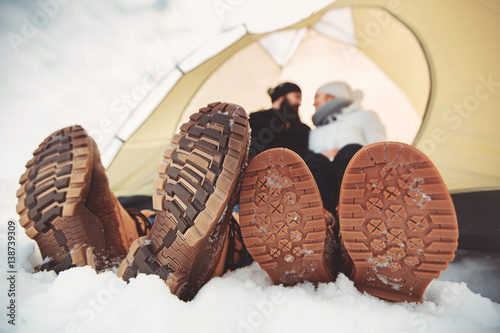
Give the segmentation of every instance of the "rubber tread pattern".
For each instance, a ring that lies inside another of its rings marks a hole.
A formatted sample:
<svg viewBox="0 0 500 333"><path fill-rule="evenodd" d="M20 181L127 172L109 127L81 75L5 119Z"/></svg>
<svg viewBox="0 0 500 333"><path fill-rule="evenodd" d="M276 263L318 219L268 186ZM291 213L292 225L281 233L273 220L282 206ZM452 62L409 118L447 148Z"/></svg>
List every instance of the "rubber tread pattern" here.
<svg viewBox="0 0 500 333"><path fill-rule="evenodd" d="M306 281L314 283L331 281L336 274L333 255L333 236L327 230L327 224L319 191L311 173L302 159L295 153L287 149L278 148L268 150L259 154L249 163L242 186L240 197L240 223L242 236L247 249L254 259L270 276L274 284L293 285Z"/></svg>
<svg viewBox="0 0 500 333"><path fill-rule="evenodd" d="M355 155L346 169L341 191L339 211L341 236L345 247L353 262L354 267L351 277L358 289L387 300L398 301L420 302L427 285L448 267L448 263L453 260L458 243L458 232L457 221L453 203L446 187L438 171L429 159L415 148L406 144L394 142L372 144L365 147Z"/></svg>
<svg viewBox="0 0 500 333"><path fill-rule="evenodd" d="M164 158L158 168L159 174L155 181L156 192L153 197L153 206L158 212L149 238L142 238L132 244L129 254L120 267L119 276L128 281L139 273L156 274L166 281L172 292L184 300L191 300L200 288L211 278L218 262L228 228L230 214L238 197L242 177L245 169L249 146L249 135L248 116L243 108L234 104L216 102L204 107L190 117L190 121L182 125L178 134L174 136L171 144L164 152Z"/></svg>
<svg viewBox="0 0 500 333"><path fill-rule="evenodd" d="M20 187L16 194L18 198L17 211L20 216L19 222L26 230L27 235L38 243L44 262L38 269L44 270L48 269L58 272L79 265L93 264L93 258L87 257L87 252L89 240L83 225L85 221L83 217L79 216L81 206L88 192L92 170L93 157L90 138L81 126L76 125L57 131L44 140L33 154L33 158L26 164L27 171L20 178ZM78 254L73 255L72 250L80 249ZM75 263L76 257L80 258Z"/></svg>

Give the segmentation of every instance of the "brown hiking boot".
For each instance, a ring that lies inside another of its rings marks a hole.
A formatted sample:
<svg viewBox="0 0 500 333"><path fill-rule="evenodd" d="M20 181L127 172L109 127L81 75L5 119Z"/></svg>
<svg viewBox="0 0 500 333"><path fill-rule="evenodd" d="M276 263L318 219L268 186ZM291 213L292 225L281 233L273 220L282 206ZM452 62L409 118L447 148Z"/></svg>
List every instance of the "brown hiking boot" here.
<svg viewBox="0 0 500 333"><path fill-rule="evenodd" d="M39 270L49 269L58 272L76 266L89 265L101 270L112 264L113 259L126 255L128 247L138 236L135 221L129 216L110 191L107 178L100 160L100 155L94 142L81 126L71 126L55 132L42 142L37 150L33 153L33 157L26 165L27 170L20 178L20 188L17 193L18 200L17 211L20 216L20 223L26 230L26 234L37 242L44 260Z"/></svg>
<svg viewBox="0 0 500 333"><path fill-rule="evenodd" d="M243 108L234 104L220 103L213 103L201 109L190 117L190 121L182 125L178 134L174 136L172 144L164 151L164 159L158 167L159 176L155 181L156 193L153 197L153 205L157 212L150 236L140 238L132 244L128 256L121 264L118 275L127 281L139 273L156 274L166 281L173 294L184 300L191 300L201 287L213 277L222 273L220 262L226 260L222 253L227 250L226 241L229 221L234 205L237 200L249 150L249 128L247 114Z"/></svg>
<svg viewBox="0 0 500 333"><path fill-rule="evenodd" d="M428 284L440 275L440 271L445 270L454 257L454 253L457 248L458 233L457 222L453 203L446 187L436 168L426 156L415 148L404 143L388 142L372 144L361 149L352 159L346 170L343 180L340 198L340 230L343 243L353 262L351 277L358 289L383 299L394 301L420 302Z"/></svg>
<svg viewBox="0 0 500 333"><path fill-rule="evenodd" d="M259 154L250 162L244 177L240 197L240 224L244 242L253 259L267 272L274 284L293 285L306 281L314 283L331 282L336 276L333 233L327 223L319 190L311 173L303 160L295 153L288 149L281 148L268 150Z"/></svg>

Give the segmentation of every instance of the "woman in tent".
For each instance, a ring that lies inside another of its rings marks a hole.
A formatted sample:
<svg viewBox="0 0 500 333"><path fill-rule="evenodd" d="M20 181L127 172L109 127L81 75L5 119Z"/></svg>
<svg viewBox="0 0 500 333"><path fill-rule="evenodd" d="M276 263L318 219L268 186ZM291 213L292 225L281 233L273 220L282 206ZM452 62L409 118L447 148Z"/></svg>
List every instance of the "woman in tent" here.
<svg viewBox="0 0 500 333"><path fill-rule="evenodd" d="M314 100L316 112L313 116L313 123L317 127L310 132L309 139L309 149L314 153L306 157L305 161L314 176L320 190L325 208L335 215L339 200L340 188L345 170L352 157L361 147L373 143L386 141L385 129L377 115L373 112L364 110L361 105L363 94L360 90L353 91L346 82L330 82L317 89Z"/></svg>
<svg viewBox="0 0 500 333"><path fill-rule="evenodd" d="M362 146L377 142L381 142L386 140L385 128L378 117L374 112L364 110L361 104L363 93L358 90L352 91L351 87L345 82L331 82L322 86L316 91L314 104L316 111L313 117L313 122L316 128L310 132L309 145L309 149L314 152L323 154L333 160L336 153L349 144L358 144Z"/></svg>

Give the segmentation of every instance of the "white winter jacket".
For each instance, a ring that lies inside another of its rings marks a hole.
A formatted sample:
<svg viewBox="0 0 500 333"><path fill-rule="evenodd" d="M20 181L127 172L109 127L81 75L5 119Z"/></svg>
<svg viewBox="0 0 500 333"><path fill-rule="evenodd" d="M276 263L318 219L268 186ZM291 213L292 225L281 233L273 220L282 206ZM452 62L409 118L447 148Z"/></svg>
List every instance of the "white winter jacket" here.
<svg viewBox="0 0 500 333"><path fill-rule="evenodd" d="M309 149L315 153L319 153L337 148L340 150L346 145L356 143L365 146L365 145L386 140L385 128L382 124L379 118L374 112L363 110L359 102L355 101L347 107L343 108L341 114L336 115L336 120L325 125L319 126L309 132Z"/></svg>

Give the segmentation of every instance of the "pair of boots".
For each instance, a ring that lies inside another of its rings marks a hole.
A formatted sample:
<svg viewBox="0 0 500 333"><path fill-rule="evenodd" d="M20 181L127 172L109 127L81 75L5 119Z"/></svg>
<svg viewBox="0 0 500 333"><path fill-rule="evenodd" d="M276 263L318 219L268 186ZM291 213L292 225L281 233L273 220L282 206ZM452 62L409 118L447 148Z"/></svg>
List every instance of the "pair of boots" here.
<svg viewBox="0 0 500 333"><path fill-rule="evenodd" d="M453 260L458 238L457 222L451 198L439 174L428 158L411 146L399 143L379 143L367 146L354 156L345 173L341 192L339 209L340 235L333 233L334 219L325 214L318 188L308 168L299 156L286 149L273 149L257 155L247 167L247 159L250 139L247 113L241 106L225 103L212 103L195 113L173 138L158 167L153 204L156 215L151 231L146 219L127 214L110 191L96 146L81 127L75 126L58 131L45 140L36 151L20 181L18 213L28 236L37 241L44 259L40 269L62 270L74 266L91 265L100 270L111 266L126 255L117 273L126 281L140 273L157 274L181 300L191 300L205 283L243 261L245 245L254 260L269 274L275 284L293 285L305 281L316 283L333 281L340 270L351 277L359 290L391 301L420 301L427 285ZM234 218L232 212L239 201L239 217Z"/></svg>

